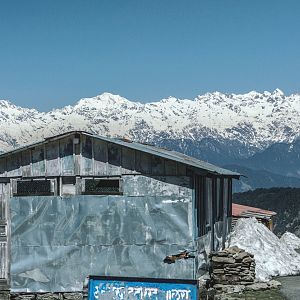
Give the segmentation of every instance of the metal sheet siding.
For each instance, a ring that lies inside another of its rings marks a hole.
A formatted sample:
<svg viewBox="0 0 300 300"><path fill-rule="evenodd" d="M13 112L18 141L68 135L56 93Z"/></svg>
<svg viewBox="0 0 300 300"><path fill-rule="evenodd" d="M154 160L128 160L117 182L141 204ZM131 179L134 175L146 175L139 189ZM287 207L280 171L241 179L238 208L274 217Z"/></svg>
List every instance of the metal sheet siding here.
<svg viewBox="0 0 300 300"><path fill-rule="evenodd" d="M168 255L179 253L183 249L193 249L194 246L188 216L190 212L190 201L174 202L170 196L161 197L99 196L76 196L71 198L49 197L11 198L12 228L12 247L11 286L13 291L75 291L81 290L84 279L88 274L95 274L117 276L130 276L164 278L173 278L194 279L194 259L181 260L172 265L164 264L163 259Z"/></svg>

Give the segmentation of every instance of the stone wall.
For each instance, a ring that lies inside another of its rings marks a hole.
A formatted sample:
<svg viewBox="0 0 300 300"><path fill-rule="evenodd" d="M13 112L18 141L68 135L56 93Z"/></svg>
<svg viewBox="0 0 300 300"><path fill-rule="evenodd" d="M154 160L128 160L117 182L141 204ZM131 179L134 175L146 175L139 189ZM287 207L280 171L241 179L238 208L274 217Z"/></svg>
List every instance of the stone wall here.
<svg viewBox="0 0 300 300"><path fill-rule="evenodd" d="M254 283L255 279L255 263L254 256L244 250L237 247L231 247L219 252L213 252L210 254L211 264L211 277L213 285L250 285Z"/></svg>
<svg viewBox="0 0 300 300"><path fill-rule="evenodd" d="M83 300L87 299L87 294L85 293L33 293L20 293L16 294L10 294L10 298L3 298L6 300L10 299L11 300Z"/></svg>

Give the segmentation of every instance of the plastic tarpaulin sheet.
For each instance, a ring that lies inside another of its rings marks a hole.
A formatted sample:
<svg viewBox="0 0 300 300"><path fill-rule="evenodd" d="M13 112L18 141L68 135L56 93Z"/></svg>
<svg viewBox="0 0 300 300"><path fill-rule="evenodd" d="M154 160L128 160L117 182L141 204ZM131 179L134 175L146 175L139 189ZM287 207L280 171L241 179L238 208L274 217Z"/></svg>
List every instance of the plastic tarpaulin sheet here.
<svg viewBox="0 0 300 300"><path fill-rule="evenodd" d="M168 255L176 254L185 249L194 249L192 234L192 198L183 194L181 198L177 196L106 196L75 196L67 198L55 197L16 197L11 199L11 291L42 292L81 291L86 276L93 275L194 279L195 275L195 259L179 260L172 264L166 264L162 261Z"/></svg>

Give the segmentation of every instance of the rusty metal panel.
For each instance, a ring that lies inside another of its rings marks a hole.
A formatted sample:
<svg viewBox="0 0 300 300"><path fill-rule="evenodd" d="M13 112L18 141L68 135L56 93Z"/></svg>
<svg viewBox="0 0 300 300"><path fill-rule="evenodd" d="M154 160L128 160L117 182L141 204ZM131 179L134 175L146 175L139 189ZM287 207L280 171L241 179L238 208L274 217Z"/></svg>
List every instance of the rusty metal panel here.
<svg viewBox="0 0 300 300"><path fill-rule="evenodd" d="M45 163L44 150L44 146L40 147L35 147L35 148L31 150L32 158L32 175L36 177L43 176L45 176Z"/></svg>
<svg viewBox="0 0 300 300"><path fill-rule="evenodd" d="M26 291L30 292L47 291L80 291L86 275L93 274L116 276L130 276L193 279L195 271L195 259L180 260L173 264L167 264L163 262L165 256L180 253L183 249L194 250L194 245L189 217L191 213L191 200L180 201L174 196L133 197L129 196L75 196L70 198L50 197L23 197L11 199L12 229L12 248L11 283L12 291Z"/></svg>
<svg viewBox="0 0 300 300"><path fill-rule="evenodd" d="M57 176L61 174L59 156L59 144L56 140L56 142L53 142L46 144L46 176Z"/></svg>
<svg viewBox="0 0 300 300"><path fill-rule="evenodd" d="M72 136L59 140L60 155L61 167L61 174L67 176L74 175L75 173L75 162L73 148L73 136Z"/></svg>
<svg viewBox="0 0 300 300"><path fill-rule="evenodd" d="M93 143L94 163L94 175L96 176L107 175L108 154L107 143L98 139L94 139Z"/></svg>
<svg viewBox="0 0 300 300"><path fill-rule="evenodd" d="M81 167L81 175L85 176L86 175L93 175L93 141L91 137L83 135L81 139L82 144L82 148Z"/></svg>

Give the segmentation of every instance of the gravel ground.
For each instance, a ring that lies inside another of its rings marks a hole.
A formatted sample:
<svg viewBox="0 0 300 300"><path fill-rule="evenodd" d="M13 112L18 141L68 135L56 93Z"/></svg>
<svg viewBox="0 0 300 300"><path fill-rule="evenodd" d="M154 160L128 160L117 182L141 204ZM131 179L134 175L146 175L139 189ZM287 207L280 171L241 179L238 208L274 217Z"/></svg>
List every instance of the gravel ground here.
<svg viewBox="0 0 300 300"><path fill-rule="evenodd" d="M275 279L279 281L280 281L282 285L280 291L285 297L288 300L299 300L300 298L300 276L291 276L287 277L279 277Z"/></svg>

